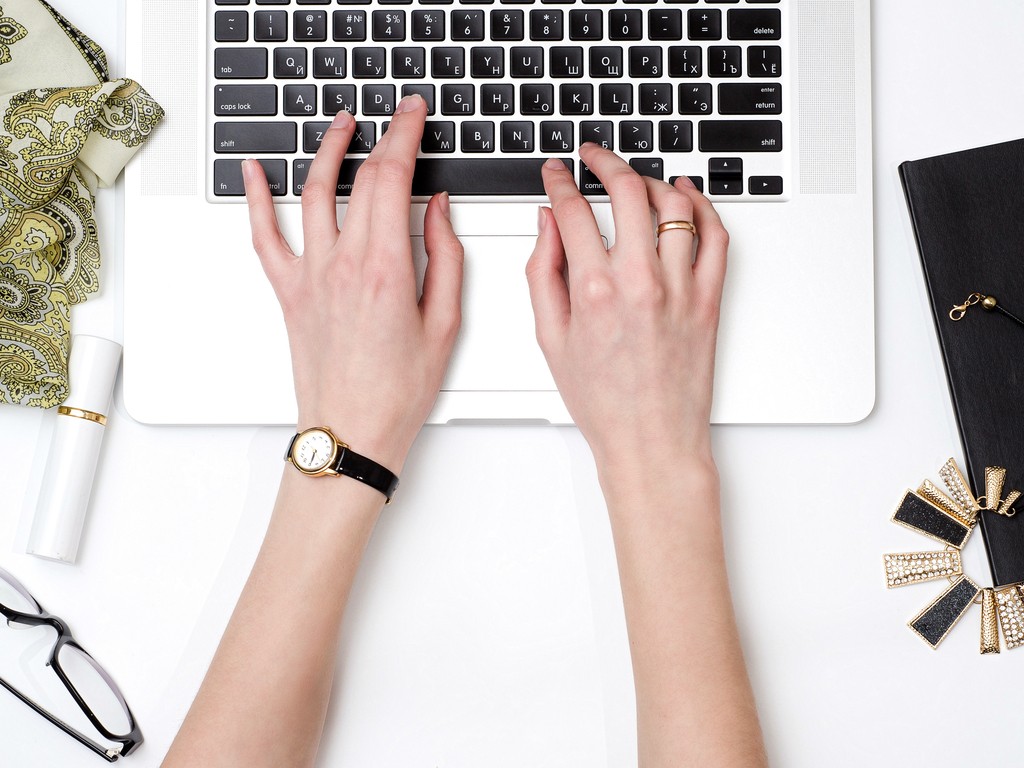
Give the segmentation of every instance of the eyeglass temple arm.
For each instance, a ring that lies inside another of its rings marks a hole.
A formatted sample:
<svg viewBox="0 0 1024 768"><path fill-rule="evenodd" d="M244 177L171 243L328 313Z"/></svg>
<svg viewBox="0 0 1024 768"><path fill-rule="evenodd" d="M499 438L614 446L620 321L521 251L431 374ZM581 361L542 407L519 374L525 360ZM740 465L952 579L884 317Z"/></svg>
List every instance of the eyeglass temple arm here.
<svg viewBox="0 0 1024 768"><path fill-rule="evenodd" d="M2 678L0 678L0 685L11 693L37 713L59 728L67 734L109 762L115 762L120 756L119 748L105 749L44 709L19 691Z"/></svg>

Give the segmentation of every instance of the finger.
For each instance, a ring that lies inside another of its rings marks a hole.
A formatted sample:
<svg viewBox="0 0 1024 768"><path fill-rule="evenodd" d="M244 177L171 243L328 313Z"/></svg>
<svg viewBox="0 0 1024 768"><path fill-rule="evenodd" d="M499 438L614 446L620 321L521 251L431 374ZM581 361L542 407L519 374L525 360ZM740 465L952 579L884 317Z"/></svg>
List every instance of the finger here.
<svg viewBox="0 0 1024 768"><path fill-rule="evenodd" d="M550 222L556 222L555 230L559 233L564 255L569 264L570 282L593 268L604 267L607 263L607 252L590 204L581 193L564 163L556 158L550 158L542 167L542 176L545 190L551 203Z"/></svg>
<svg viewBox="0 0 1024 768"><path fill-rule="evenodd" d="M338 235L337 202L337 189L340 167L356 127L354 119L347 111L341 111L335 118L325 134L309 170L301 198L303 229L307 251L329 252L327 248L311 248L312 244L334 243Z"/></svg>
<svg viewBox="0 0 1024 768"><path fill-rule="evenodd" d="M534 250L526 266L526 272L535 319L537 340L546 356L554 346L559 344L569 323L570 311L570 297L563 273L566 258L561 234L556 220L551 210L543 207L538 210L539 233Z"/></svg>
<svg viewBox="0 0 1024 768"><path fill-rule="evenodd" d="M689 197L663 181L645 177L645 181L651 206L656 212L655 220L659 225L668 222L680 221L692 223L693 211L693 204ZM657 236L657 252L667 272L672 276L687 279L691 274L694 234L686 229L669 229Z"/></svg>
<svg viewBox="0 0 1024 768"><path fill-rule="evenodd" d="M276 288L278 278L283 267L294 262L296 257L281 232L278 223L272 197L262 165L258 161L249 159L242 162L242 174L246 193L253 246L270 281Z"/></svg>
<svg viewBox="0 0 1024 768"><path fill-rule="evenodd" d="M696 285L706 300L717 306L721 299L726 270L729 236L717 212L710 201L696 189L685 175L676 181L676 188L689 198L693 206L693 221L697 230L697 252L692 271Z"/></svg>
<svg viewBox="0 0 1024 768"><path fill-rule="evenodd" d="M615 231L612 253L621 253L632 256L654 255L653 240L651 233L650 205L646 186L642 177L613 152L593 143L585 143L580 148L580 156L606 189L610 198Z"/></svg>
<svg viewBox="0 0 1024 768"><path fill-rule="evenodd" d="M424 222L424 243L428 258L420 302L425 324L433 337L444 339L450 344L454 342L461 320L461 307L464 255L463 247L455 233L449 217L450 208L447 193L441 193L432 197L427 206Z"/></svg>
<svg viewBox="0 0 1024 768"><path fill-rule="evenodd" d="M387 237L389 241L396 243L408 241L412 183L418 151L421 143L426 115L426 101L418 94L413 94L402 99L388 128L379 158L374 160L380 165L376 169L372 211L371 232Z"/></svg>

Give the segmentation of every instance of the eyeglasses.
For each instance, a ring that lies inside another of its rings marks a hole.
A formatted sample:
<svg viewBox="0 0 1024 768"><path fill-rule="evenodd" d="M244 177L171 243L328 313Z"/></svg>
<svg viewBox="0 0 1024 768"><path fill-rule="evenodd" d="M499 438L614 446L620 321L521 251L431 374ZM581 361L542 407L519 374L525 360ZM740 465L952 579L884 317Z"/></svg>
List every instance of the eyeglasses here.
<svg viewBox="0 0 1024 768"><path fill-rule="evenodd" d="M23 694L0 677L0 685L49 721L109 762L132 753L143 741L143 736L120 690L109 675L76 641L63 620L45 611L24 587L10 574L0 568L0 614L6 618L8 625L17 624L30 627L47 626L56 631L56 639L49 654L47 665L52 669L89 721L105 739L118 743L116 747L104 746L84 735Z"/></svg>

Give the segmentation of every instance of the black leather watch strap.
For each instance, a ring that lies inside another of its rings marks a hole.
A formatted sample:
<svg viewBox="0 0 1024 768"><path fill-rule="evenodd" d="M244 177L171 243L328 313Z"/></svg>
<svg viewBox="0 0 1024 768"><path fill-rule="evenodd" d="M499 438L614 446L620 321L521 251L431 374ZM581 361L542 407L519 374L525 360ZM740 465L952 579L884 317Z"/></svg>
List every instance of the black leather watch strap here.
<svg viewBox="0 0 1024 768"><path fill-rule="evenodd" d="M399 478L389 470L378 463L353 451L341 443L338 448L338 455L332 467L335 472L355 479L381 492L386 497L386 503L390 503L399 484Z"/></svg>

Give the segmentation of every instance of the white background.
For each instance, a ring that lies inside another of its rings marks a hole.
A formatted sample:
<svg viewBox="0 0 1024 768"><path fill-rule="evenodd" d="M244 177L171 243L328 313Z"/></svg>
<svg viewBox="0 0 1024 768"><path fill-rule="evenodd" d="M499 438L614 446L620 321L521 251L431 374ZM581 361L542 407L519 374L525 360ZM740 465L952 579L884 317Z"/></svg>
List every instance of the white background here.
<svg viewBox="0 0 1024 768"><path fill-rule="evenodd" d="M716 427L713 435L724 488L724 524L738 618L770 754L776 766L1007 765L1019 763L1019 694L1024 652L978 656L978 608L933 652L905 624L941 590L939 583L886 591L881 564L883 552L933 548L928 541L888 521L904 489L936 475L945 458L961 455L924 286L896 172L900 161L1021 137L1024 127L1019 31L1024 28L1024 5L993 0L907 0L873 4L877 405L865 422L847 427ZM383 514L353 595L321 764L333 766L624 766L635 762L630 672L610 539L589 452L572 428L459 426L425 428L405 468L400 499ZM112 416L78 565L68 567L22 555L53 415L22 408L0 407L0 564L18 575L47 609L68 619L81 643L112 671L133 707L148 740L129 764L157 766L188 707L259 544L274 497L288 428L153 428L134 423L117 405ZM6 766L97 766L101 761L0 690L0 762ZM109 192L100 198L105 253L104 292L75 315L76 333L120 334L116 199ZM116 0L66 0L58 5L111 53L119 73ZM966 569L982 584L990 583L979 541L971 542Z"/></svg>

